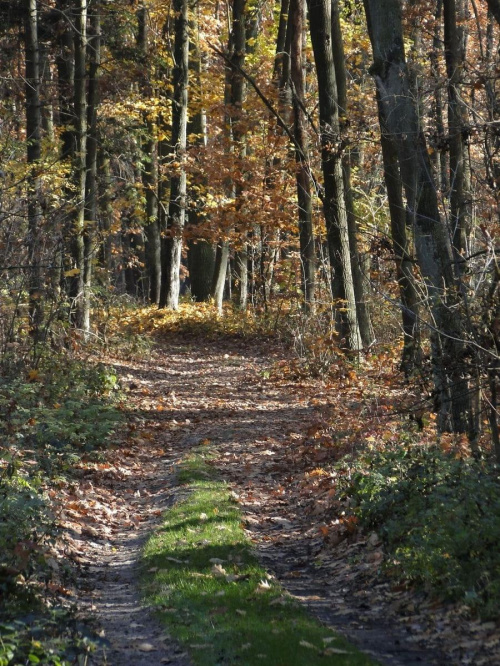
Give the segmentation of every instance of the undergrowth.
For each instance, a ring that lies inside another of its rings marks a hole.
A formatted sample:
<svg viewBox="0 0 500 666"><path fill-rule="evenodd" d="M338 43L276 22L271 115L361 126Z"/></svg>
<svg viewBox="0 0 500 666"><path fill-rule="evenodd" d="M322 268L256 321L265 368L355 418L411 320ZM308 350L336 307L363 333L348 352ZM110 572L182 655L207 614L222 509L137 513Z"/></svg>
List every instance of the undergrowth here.
<svg viewBox="0 0 500 666"><path fill-rule="evenodd" d="M56 562L58 530L53 498L57 496L56 486L70 482L83 460L99 456L99 452L123 417L116 403L116 376L107 367L81 362L64 355L47 357L40 358L36 368L22 368L22 374L14 375L4 372L0 379L0 591L2 602L0 609L0 665L25 663L72 664L72 650L88 651L90 643L82 638L79 629L72 629L68 609L59 608L57 619L58 594L64 584L65 568Z"/></svg>
<svg viewBox="0 0 500 666"><path fill-rule="evenodd" d="M237 664L271 666L297 666L323 664L369 665L375 663L327 628L312 619L286 594L277 581L260 566L253 552L252 547L241 526L241 514L226 484L218 479L205 460L204 453L188 458L180 470L179 482L183 484L182 500L166 513L163 527L149 540L144 553L145 584L148 601L154 604L172 636L186 648L195 666L208 666Z"/></svg>
<svg viewBox="0 0 500 666"><path fill-rule="evenodd" d="M386 566L391 573L441 599L462 602L473 613L491 619L500 616L500 552L498 548L500 533L500 471L487 462L443 452L436 446L406 445L400 444L381 451L365 453L347 467L349 474L341 474L340 500L348 500L349 510L364 528L375 529L385 544L388 557Z"/></svg>

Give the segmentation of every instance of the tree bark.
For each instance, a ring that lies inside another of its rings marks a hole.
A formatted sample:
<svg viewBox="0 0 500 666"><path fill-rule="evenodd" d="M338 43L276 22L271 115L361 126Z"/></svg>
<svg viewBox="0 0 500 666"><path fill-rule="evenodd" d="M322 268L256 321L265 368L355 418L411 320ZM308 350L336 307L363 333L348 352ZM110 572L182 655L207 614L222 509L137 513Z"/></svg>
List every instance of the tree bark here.
<svg viewBox="0 0 500 666"><path fill-rule="evenodd" d="M141 176L145 194L145 211L146 221L144 227L146 276L145 295L147 300L154 305L159 305L161 286L161 238L158 211L158 143L155 123L145 114L146 137L142 150L143 154ZM142 93L146 99L153 95L149 72L148 23L148 11L145 2L142 2L137 11L137 36L136 41L139 58L143 68L144 74L141 80Z"/></svg>
<svg viewBox="0 0 500 666"><path fill-rule="evenodd" d="M85 215L87 136L88 129L87 122L87 94L86 87L87 83L86 66L87 38L87 0L80 0L76 11L74 41L75 65L74 100L75 120L75 137L76 149L73 156L73 168L75 192L74 211L73 257L75 268L79 273L75 276L74 288L75 326L87 335L90 329L90 292L85 283Z"/></svg>
<svg viewBox="0 0 500 666"><path fill-rule="evenodd" d="M211 291L218 313L222 315L224 292L229 255L229 244L226 240L218 242L216 252L214 272Z"/></svg>
<svg viewBox="0 0 500 666"><path fill-rule="evenodd" d="M103 270L103 281L106 286L109 286L112 267L112 241L111 230L113 218L112 193L112 180L109 156L105 154L102 146L102 142L99 142L98 157L98 170L100 177L98 181L99 193L98 201L99 211L99 230L102 238L99 255L100 264Z"/></svg>
<svg viewBox="0 0 500 666"><path fill-rule="evenodd" d="M86 159L85 203L84 222L84 272L83 279L84 297L87 309L90 314L90 302L92 283L93 266L95 258L95 237L98 215L97 162L98 150L97 123L98 117L99 91L99 80L101 61L101 33L100 2L95 2L92 6L92 13L90 17L90 23L89 40L90 48L87 107L87 119L88 129ZM91 326L89 321L87 327Z"/></svg>
<svg viewBox="0 0 500 666"><path fill-rule="evenodd" d="M331 18L331 0L308 0L311 39L313 48L318 84L320 126L322 153L322 167L324 182L324 199L323 203L327 233L328 248L332 278L332 289L340 344L353 350L359 350L362 346L357 317L352 271L343 177L337 88L332 49Z"/></svg>
<svg viewBox="0 0 500 666"><path fill-rule="evenodd" d="M344 151L342 158L342 163L344 186L344 191L351 258L351 264L358 322L362 341L365 348L371 347L375 339L366 293L369 288L369 281L362 270L358 247L356 217L354 207L354 200L351 182L351 161L349 151ZM332 0L332 50L337 84L339 115L339 123L341 131L341 138L345 134L348 118L347 79L343 41L340 22L339 0Z"/></svg>
<svg viewBox="0 0 500 666"><path fill-rule="evenodd" d="M305 24L305 0L290 0L290 13L292 29L291 34L290 69L291 74L293 117L293 130L297 146L300 150L295 149L297 199L302 289L306 308L311 310L314 306L315 286L315 244L312 214L311 186L308 159L308 140L305 121L304 72L305 63L303 53L304 30Z"/></svg>
<svg viewBox="0 0 500 666"><path fill-rule="evenodd" d="M442 51L442 41L441 20L443 0L437 0L435 12L434 16L435 20L435 25L433 39L433 46L430 58L431 77L434 85L434 91L433 95L434 99L431 112L433 121L435 125L435 130L433 138L433 151L431 160L435 168L435 173L436 183L440 192L444 194L448 192L449 185L448 174L448 155L446 147L447 143L445 133L443 117L443 108L442 91L440 82L439 61L439 56Z"/></svg>
<svg viewBox="0 0 500 666"><path fill-rule="evenodd" d="M40 340L43 317L43 290L41 274L41 236L42 214L41 208L42 184L39 169L39 164L41 156L41 137L42 119L40 99L40 53L38 37L38 15L37 0L26 0L25 37L25 64L26 82L25 89L27 156L27 163L29 167L28 184L28 233L27 238L29 273L29 305L30 331L35 343Z"/></svg>
<svg viewBox="0 0 500 666"><path fill-rule="evenodd" d="M232 66L229 73L230 93L229 98L231 137L235 153L239 157L240 166L239 173L234 184L235 207L237 212L241 212L243 189L241 167L246 154L246 137L242 122L243 106L245 94L245 80L241 72L244 66L247 45L246 24L246 0L233 0L232 30L230 40L230 60ZM236 265L236 272L239 285L239 306L243 309L247 308L248 294L248 252L246 240L247 232L243 231L242 246L235 253Z"/></svg>
<svg viewBox="0 0 500 666"><path fill-rule="evenodd" d="M161 289L161 238L158 214L158 145L155 136L155 128L151 122L148 127L148 137L143 149L146 157L142 173L142 180L145 188L146 210L146 223L144 228L145 238L145 248L146 268L148 279L148 297L150 304L159 305Z"/></svg>
<svg viewBox="0 0 500 666"><path fill-rule="evenodd" d="M172 117L172 133L170 153L175 165L175 171L170 180L170 193L167 228L167 234L162 243L162 286L160 298L160 307L166 307L174 310L178 309L179 302L180 280L179 275L181 259L183 233L185 222L186 194L186 173L185 166L188 102L189 59L188 4L188 0L173 0L173 10L175 15L174 24L174 55Z"/></svg>
<svg viewBox="0 0 500 666"><path fill-rule="evenodd" d="M413 262L409 252L409 245L407 235L407 213L403 198L402 186L399 169L397 147L392 137L385 126L381 124L381 144L384 168L384 173L390 214L392 243L396 267L396 274L400 292L403 335L403 348L401 358L401 369L407 377L421 362L420 332L419 321L419 301L413 271ZM381 123L384 115L380 113Z"/></svg>
<svg viewBox="0 0 500 666"><path fill-rule="evenodd" d="M201 170L192 174L191 178L197 180L198 189L188 185L189 204L188 213L189 228L191 233L195 238L188 243L188 264L190 280L191 296L196 302L207 302L211 297L216 249L212 242L199 236L200 227L204 222L203 207L203 196L199 191L199 187L205 188L209 185L206 176ZM207 141L206 112L201 106L202 74L202 64L199 40L199 28L196 7L198 0L194 0L192 8L192 17L190 25L192 35L190 60L191 80L190 88L194 91L191 100L196 97L194 101L196 110L190 118L188 126L188 139L191 143L190 152L196 163L198 152L206 148Z"/></svg>
<svg viewBox="0 0 500 666"><path fill-rule="evenodd" d="M418 262L424 279L433 319L432 350L435 390L439 409L438 425L442 431L468 432L471 413L471 395L464 364L465 351L464 336L464 324L457 310L457 286L454 278L452 249L447 230L439 215L436 190L432 177L428 152L418 117L415 97L410 88L403 43L401 4L399 0L364 0L370 38L372 45L374 61L371 71L374 77L379 97L379 112L381 116L381 126L387 129L397 148L401 178L405 189L408 209L414 229Z"/></svg>
<svg viewBox="0 0 500 666"><path fill-rule="evenodd" d="M464 266L462 255L466 251L467 233L471 223L470 185L468 185L467 153L464 137L464 132L467 125L467 110L464 103L461 91L466 49L466 34L464 26L465 13L464 0L443 0L444 38L448 94L448 116L450 163L450 224L457 270Z"/></svg>
<svg viewBox="0 0 500 666"><path fill-rule="evenodd" d="M70 14L71 20L74 19L67 0L57 0L56 6L61 14L60 24L58 28L58 50L56 58L56 64L58 76L58 89L59 103L58 124L62 128L61 139L61 159L71 158L75 150L75 141L74 122L75 118L74 101L74 91L75 61L73 28L65 14Z"/></svg>

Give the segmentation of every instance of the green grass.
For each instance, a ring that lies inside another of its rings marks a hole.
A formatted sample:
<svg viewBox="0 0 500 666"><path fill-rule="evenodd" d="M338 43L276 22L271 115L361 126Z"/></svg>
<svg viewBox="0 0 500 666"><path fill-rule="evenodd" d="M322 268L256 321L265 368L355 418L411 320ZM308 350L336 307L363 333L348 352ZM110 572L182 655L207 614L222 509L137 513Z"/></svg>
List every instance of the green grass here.
<svg viewBox="0 0 500 666"><path fill-rule="evenodd" d="M241 526L241 514L226 484L218 479L206 462L205 454L200 453L190 457L180 469L179 480L187 491L186 496L166 514L163 526L149 539L144 552L145 586L148 601L156 607L170 634L187 649L195 665L210 666L235 664L281 666L328 664L358 666L376 663L328 629L310 617L259 564Z"/></svg>

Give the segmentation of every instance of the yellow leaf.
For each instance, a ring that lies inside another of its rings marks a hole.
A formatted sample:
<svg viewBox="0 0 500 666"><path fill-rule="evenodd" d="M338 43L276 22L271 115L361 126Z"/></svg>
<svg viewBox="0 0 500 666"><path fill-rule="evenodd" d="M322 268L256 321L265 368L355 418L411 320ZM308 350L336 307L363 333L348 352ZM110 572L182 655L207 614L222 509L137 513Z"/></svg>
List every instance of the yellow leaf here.
<svg viewBox="0 0 500 666"><path fill-rule="evenodd" d="M64 275L66 277L73 277L80 274L80 269L76 268L75 268L65 272Z"/></svg>

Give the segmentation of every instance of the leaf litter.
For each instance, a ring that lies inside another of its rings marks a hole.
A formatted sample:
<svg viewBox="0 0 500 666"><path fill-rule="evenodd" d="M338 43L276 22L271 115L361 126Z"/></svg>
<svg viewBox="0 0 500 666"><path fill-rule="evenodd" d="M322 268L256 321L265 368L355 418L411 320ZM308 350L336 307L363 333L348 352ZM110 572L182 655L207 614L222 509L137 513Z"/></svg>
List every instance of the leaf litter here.
<svg viewBox="0 0 500 666"><path fill-rule="evenodd" d="M58 489L59 524L63 531L63 554L80 569L72 592L78 599L82 617L94 616L103 629L105 646L92 662L151 664L150 652L155 653L155 663L189 664L187 655L164 639L164 632L141 606L136 563L142 543L175 493L175 462L189 449L204 442L218 453L214 463L228 481L244 515L244 525L263 564L274 573L287 590L326 623L387 664L500 664L500 636L497 623L471 622L458 607L439 604L384 577L380 567L385 555L377 533L364 534L342 514L331 519L336 478L326 463L343 451L352 450L362 431L367 440L378 437L359 424L373 423L387 405L371 405L357 377L345 377L335 387L319 380L293 380L284 371L283 351L270 343L223 341L184 346L176 339L171 345L164 344L148 362L110 359L123 381L135 386L127 394L128 429L99 463L83 462L72 487ZM344 423L347 412L354 427L341 439L330 424ZM388 440L395 436L395 425L386 420L382 436ZM213 562L212 575L227 576L222 562ZM133 634L140 624L142 640L138 643ZM324 654L335 654L325 640ZM229 353L231 364L221 362ZM124 636L125 624L131 633Z"/></svg>

